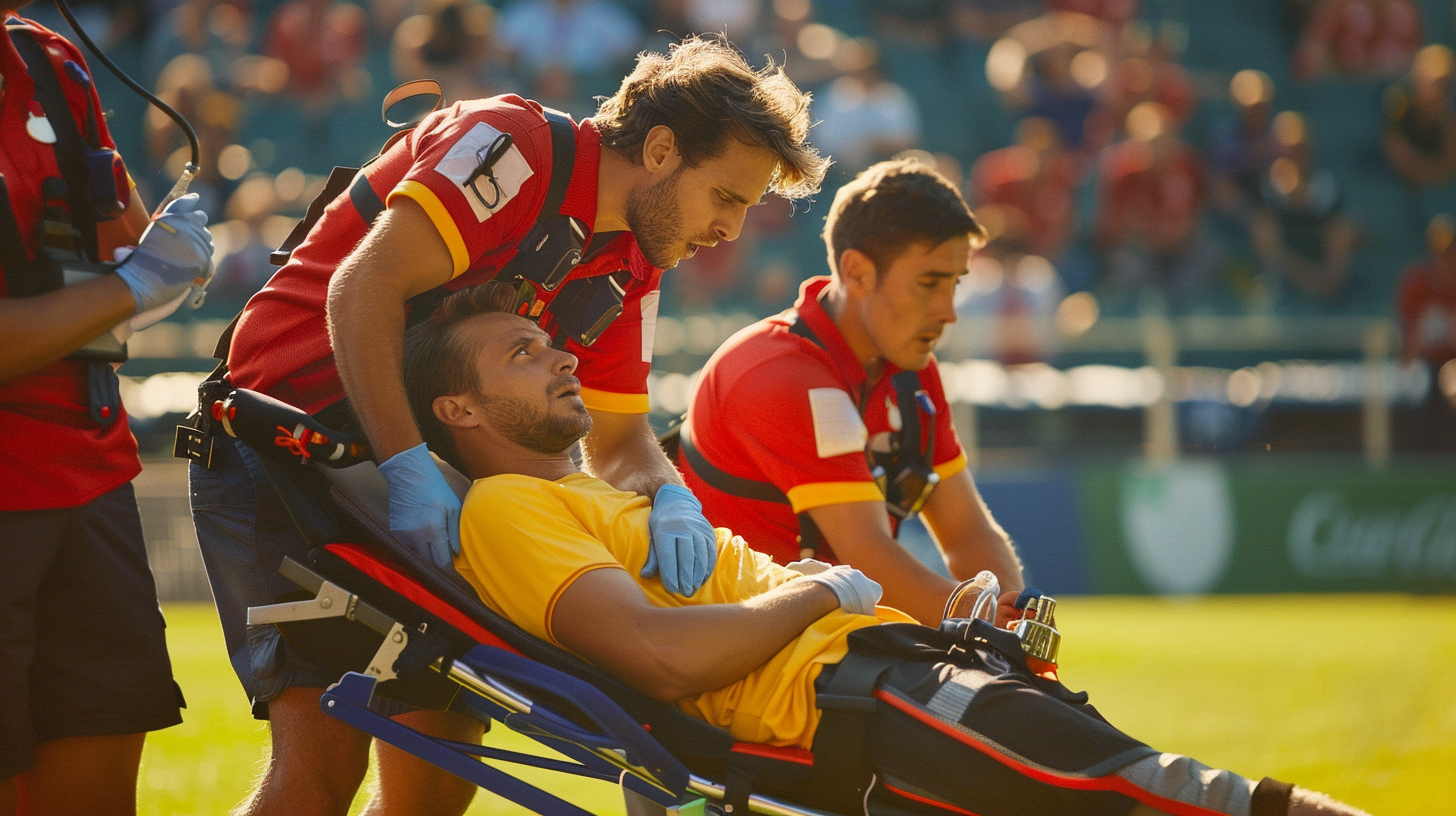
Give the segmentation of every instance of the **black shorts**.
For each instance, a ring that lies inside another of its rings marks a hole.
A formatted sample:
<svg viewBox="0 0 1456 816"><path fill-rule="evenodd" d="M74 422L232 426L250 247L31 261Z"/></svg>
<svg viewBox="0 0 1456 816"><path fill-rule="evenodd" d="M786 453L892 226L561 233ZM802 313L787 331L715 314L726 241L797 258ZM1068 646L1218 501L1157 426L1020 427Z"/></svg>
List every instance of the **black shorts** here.
<svg viewBox="0 0 1456 816"><path fill-rule="evenodd" d="M173 678L154 581L148 563L134 489L129 483L79 507L57 510L0 512L0 736L0 780L30 770L38 743L66 737L116 735L146 732L180 724L184 700Z"/></svg>

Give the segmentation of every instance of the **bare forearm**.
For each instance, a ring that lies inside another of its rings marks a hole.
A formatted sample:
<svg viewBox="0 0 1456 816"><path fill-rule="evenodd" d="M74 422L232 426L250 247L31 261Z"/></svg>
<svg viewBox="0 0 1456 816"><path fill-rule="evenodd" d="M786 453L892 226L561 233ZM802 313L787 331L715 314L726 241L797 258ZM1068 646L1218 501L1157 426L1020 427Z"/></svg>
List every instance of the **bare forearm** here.
<svg viewBox="0 0 1456 816"><path fill-rule="evenodd" d="M807 627L839 606L836 595L821 584L796 580L740 604L658 608L650 616L657 630L654 636L660 655L665 653L681 670L678 686L667 699L675 699L721 688L747 676L802 634Z"/></svg>
<svg viewBox="0 0 1456 816"><path fill-rule="evenodd" d="M135 313L136 301L127 285L119 276L108 274L97 279L37 296L0 300L0 381L8 380L37 370L75 351Z"/></svg>
<svg viewBox="0 0 1456 816"><path fill-rule="evenodd" d="M620 677L643 692L662 700L678 699L729 685L760 667L814 622L839 606L835 593L816 582L793 580L743 603L676 607L653 607L624 570L600 569L585 573L561 594L550 621L555 636L562 645Z"/></svg>
<svg viewBox="0 0 1456 816"><path fill-rule="evenodd" d="M682 476L668 459L657 442L644 415L629 415L593 412L593 431L583 440L582 447L586 470L619 490L651 497L665 484L683 485Z"/></svg>
<svg viewBox="0 0 1456 816"><path fill-rule="evenodd" d="M881 585L884 591L880 604L902 610L924 625L935 626L939 624L945 603L955 586L954 582L935 572L919 561L894 539L890 538L872 545L852 549L853 555L846 554L840 545L835 545L835 553L844 562L856 567Z"/></svg>
<svg viewBox="0 0 1456 816"><path fill-rule="evenodd" d="M345 259L330 283L327 306L328 328L340 378L380 462L423 442L410 410L403 381L403 343L406 302L414 296L444 284L451 278L451 264L448 249L421 206L406 198L394 203L382 214L362 243Z"/></svg>
<svg viewBox="0 0 1456 816"><path fill-rule="evenodd" d="M382 285L376 275L360 274L358 266L347 263L331 283L328 300L329 331L339 373L354 412L359 417L379 462L419 444L422 440L410 410L403 382L404 298L390 287Z"/></svg>

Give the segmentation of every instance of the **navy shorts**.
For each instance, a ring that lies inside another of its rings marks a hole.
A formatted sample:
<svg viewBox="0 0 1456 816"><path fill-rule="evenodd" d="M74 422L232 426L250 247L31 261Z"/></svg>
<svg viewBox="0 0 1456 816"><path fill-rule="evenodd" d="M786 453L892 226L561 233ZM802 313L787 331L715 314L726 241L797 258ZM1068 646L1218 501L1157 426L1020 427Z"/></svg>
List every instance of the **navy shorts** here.
<svg viewBox="0 0 1456 816"><path fill-rule="evenodd" d="M199 545L220 619L231 664L251 702L255 718L267 719L267 704L289 687L324 688L338 680L338 676L304 657L282 640L273 625L247 626L247 608L275 603L282 595L299 591L299 587L277 573L286 555L302 561L310 548L301 537L253 451L238 441L218 436L211 470L194 463L190 467L190 500Z"/></svg>
<svg viewBox="0 0 1456 816"><path fill-rule="evenodd" d="M52 510L0 512L0 736L0 780L31 769L37 744L61 738L142 733L179 724L184 700L173 678L164 635L165 625L147 558L134 488L128 483L80 507Z"/></svg>

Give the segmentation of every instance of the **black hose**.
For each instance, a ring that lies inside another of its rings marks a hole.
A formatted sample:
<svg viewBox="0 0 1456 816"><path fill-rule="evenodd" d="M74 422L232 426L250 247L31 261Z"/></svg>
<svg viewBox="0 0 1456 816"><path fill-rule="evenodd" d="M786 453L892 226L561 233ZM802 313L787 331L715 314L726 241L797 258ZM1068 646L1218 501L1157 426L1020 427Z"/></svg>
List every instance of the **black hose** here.
<svg viewBox="0 0 1456 816"><path fill-rule="evenodd" d="M194 129L182 115L131 78L108 57L101 50L81 27L67 4L66 0L55 0L58 9L82 42L102 63L109 70L129 88L165 113L183 130L190 144L191 155L190 170L195 174L200 168L200 144Z"/></svg>

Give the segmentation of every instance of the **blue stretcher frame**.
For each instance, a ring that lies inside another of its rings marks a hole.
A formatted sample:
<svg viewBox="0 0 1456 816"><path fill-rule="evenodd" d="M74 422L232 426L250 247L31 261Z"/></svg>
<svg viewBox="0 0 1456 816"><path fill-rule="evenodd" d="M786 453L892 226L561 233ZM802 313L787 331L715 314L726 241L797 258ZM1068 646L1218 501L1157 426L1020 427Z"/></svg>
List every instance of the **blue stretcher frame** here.
<svg viewBox="0 0 1456 816"><path fill-rule="evenodd" d="M280 572L315 595L314 599L249 608L249 624L343 618L365 624L386 638L365 672L348 671L320 697L323 713L542 816L594 816L584 809L485 762L492 760L617 783L622 788L628 816L703 816L732 812L720 806L726 786L693 774L611 698L585 681L497 646L480 644L447 667L441 658L429 669L443 673L459 687L448 709L484 722L496 721L567 757L569 761L433 737L401 724L369 708L379 682L395 678L394 661L407 645L411 631L351 592L333 583L289 557ZM768 816L829 816L833 814L755 793L749 797L749 812ZM598 730L590 730L532 699L532 693L545 691L584 714Z"/></svg>

